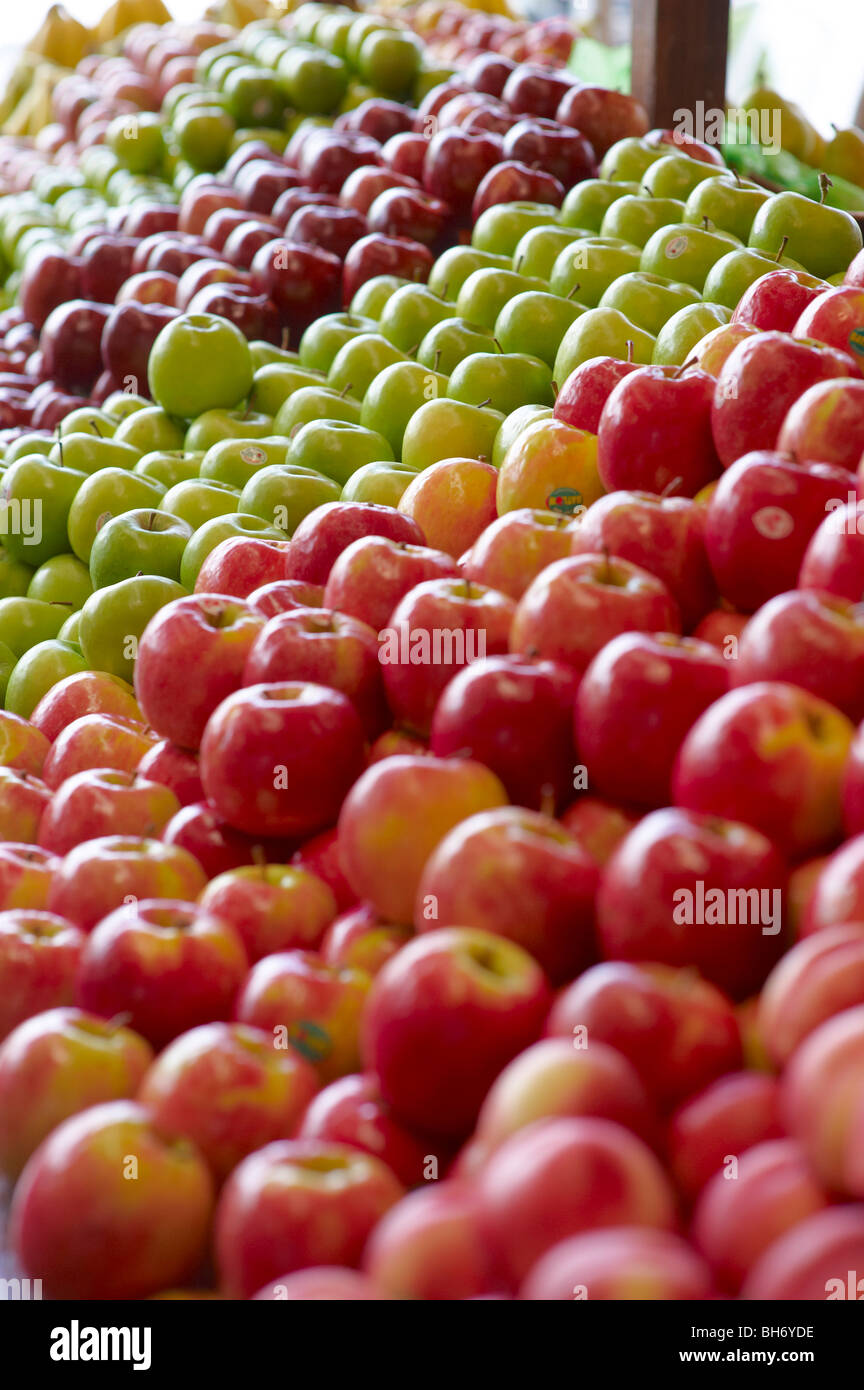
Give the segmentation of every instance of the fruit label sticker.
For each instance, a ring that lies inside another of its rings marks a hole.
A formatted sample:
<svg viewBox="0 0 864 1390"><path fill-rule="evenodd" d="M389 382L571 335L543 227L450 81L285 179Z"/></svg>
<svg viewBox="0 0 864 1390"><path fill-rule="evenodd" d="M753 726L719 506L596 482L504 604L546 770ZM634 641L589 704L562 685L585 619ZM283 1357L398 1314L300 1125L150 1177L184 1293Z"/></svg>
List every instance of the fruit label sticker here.
<svg viewBox="0 0 864 1390"><path fill-rule="evenodd" d="M677 259L685 252L688 246L688 239L686 235L675 236L666 246L664 255L668 259Z"/></svg>
<svg viewBox="0 0 864 1390"><path fill-rule="evenodd" d="M754 526L758 533L766 539L773 540L780 540L788 537L794 528L794 521L789 512L779 507L767 506L760 509L754 514L753 521Z"/></svg>
<svg viewBox="0 0 864 1390"><path fill-rule="evenodd" d="M240 452L240 457L242 461L250 464L261 464L265 462L267 456L264 450L257 446L246 446Z"/></svg>
<svg viewBox="0 0 864 1390"><path fill-rule="evenodd" d="M330 1055L331 1049L331 1041L328 1033L313 1021L293 1021L287 1031L291 1045L306 1058L312 1062L322 1061Z"/></svg>
<svg viewBox="0 0 864 1390"><path fill-rule="evenodd" d="M582 511L582 494L577 490L567 487L562 487L555 490L548 495L546 501L546 509L570 516L575 515L577 510Z"/></svg>
<svg viewBox="0 0 864 1390"><path fill-rule="evenodd" d="M864 327L856 327L849 335L848 341L851 352L856 355L864 355Z"/></svg>

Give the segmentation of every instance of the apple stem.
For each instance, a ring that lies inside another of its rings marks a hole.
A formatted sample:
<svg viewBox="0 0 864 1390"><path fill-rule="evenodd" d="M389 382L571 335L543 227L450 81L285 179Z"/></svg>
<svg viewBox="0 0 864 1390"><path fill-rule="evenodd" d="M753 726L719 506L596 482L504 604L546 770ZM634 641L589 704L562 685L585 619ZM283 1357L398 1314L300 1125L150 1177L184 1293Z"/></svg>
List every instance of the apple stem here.
<svg viewBox="0 0 864 1390"><path fill-rule="evenodd" d="M488 396L478 404L478 408L484 408L491 403L491 396Z"/></svg>
<svg viewBox="0 0 864 1390"><path fill-rule="evenodd" d="M347 396L351 389L353 384L349 382L345 386L339 393L339 398L343 399Z"/></svg>
<svg viewBox="0 0 864 1390"><path fill-rule="evenodd" d="M415 357L419 349L421 339L418 342L409 349L406 355L410 357Z"/></svg>
<svg viewBox="0 0 864 1390"><path fill-rule="evenodd" d="M266 873L267 861L265 852L263 848L260 844L255 844L251 850L251 855L254 866L260 868L262 880L266 878Z"/></svg>
<svg viewBox="0 0 864 1390"><path fill-rule="evenodd" d="M826 196L829 189L833 186L833 182L826 173L820 172L819 176L820 196L820 205L824 205Z"/></svg>
<svg viewBox="0 0 864 1390"><path fill-rule="evenodd" d="M155 520L156 512L151 511L147 518L147 529L152 530L155 524Z"/></svg>
<svg viewBox="0 0 864 1390"><path fill-rule="evenodd" d="M675 489L676 489L682 484L683 479L680 475L670 480L663 489L660 495L660 497L664 499L672 495Z"/></svg>
<svg viewBox="0 0 864 1390"><path fill-rule="evenodd" d="M604 566L602 574L602 582L607 583L611 582L611 574L610 555L608 546L604 544L602 547L602 552L604 559Z"/></svg>
<svg viewBox="0 0 864 1390"><path fill-rule="evenodd" d="M92 420L91 423L93 430L96 435L100 439L104 437L95 420Z"/></svg>
<svg viewBox="0 0 864 1390"><path fill-rule="evenodd" d="M783 237L775 259L778 264L782 258L789 240L788 235Z"/></svg>
<svg viewBox="0 0 864 1390"><path fill-rule="evenodd" d="M831 120L830 125L835 134L839 134L839 129L837 125Z"/></svg>
<svg viewBox="0 0 864 1390"><path fill-rule="evenodd" d="M442 349L436 349L434 357L433 371L437 372L440 360L442 353Z"/></svg>
<svg viewBox="0 0 864 1390"><path fill-rule="evenodd" d="M281 335L281 351L287 351L290 339L289 330L283 327Z"/></svg>
<svg viewBox="0 0 864 1390"><path fill-rule="evenodd" d="M710 229L710 220L707 215L703 215L702 220L702 227L704 231L708 232Z"/></svg>
<svg viewBox="0 0 864 1390"><path fill-rule="evenodd" d="M106 1021L106 1028L113 1033L126 1026L132 1021L132 1013L128 1011L123 1011L114 1015Z"/></svg>
<svg viewBox="0 0 864 1390"><path fill-rule="evenodd" d="M515 262L513 268L517 274L524 259L524 255L520 255L518 259Z"/></svg>
<svg viewBox="0 0 864 1390"><path fill-rule="evenodd" d="M554 789L551 784L543 784L541 791L541 800L540 813L554 819L556 809Z"/></svg>
<svg viewBox="0 0 864 1390"><path fill-rule="evenodd" d="M581 282L577 282L571 289L566 296L567 301L572 300L574 295L580 290L581 286Z"/></svg>
<svg viewBox="0 0 864 1390"><path fill-rule="evenodd" d="M673 379L679 379L688 368L697 364L697 360L696 356L693 356L675 369L673 373Z"/></svg>
<svg viewBox="0 0 864 1390"><path fill-rule="evenodd" d="M447 292L449 288L449 281L445 282L445 283L437 297L439 297L442 301L446 301L447 296Z"/></svg>
<svg viewBox="0 0 864 1390"><path fill-rule="evenodd" d="M743 182L737 169L733 167L732 171L737 184L740 188Z"/></svg>
<svg viewBox="0 0 864 1390"><path fill-rule="evenodd" d="M652 189L643 183L641 187L643 191L647 196L652 198L655 196Z"/></svg>
<svg viewBox="0 0 864 1390"><path fill-rule="evenodd" d="M557 397L559 393L559 388L557 383L553 380L551 383L551 388L553 393L553 397L557 400Z"/></svg>
<svg viewBox="0 0 864 1390"><path fill-rule="evenodd" d="M493 337L493 341L499 353L503 353L504 351L497 337Z"/></svg>
<svg viewBox="0 0 864 1390"><path fill-rule="evenodd" d="M626 343L627 353L627 362L631 364L634 360L635 344L633 339L628 339Z"/></svg>

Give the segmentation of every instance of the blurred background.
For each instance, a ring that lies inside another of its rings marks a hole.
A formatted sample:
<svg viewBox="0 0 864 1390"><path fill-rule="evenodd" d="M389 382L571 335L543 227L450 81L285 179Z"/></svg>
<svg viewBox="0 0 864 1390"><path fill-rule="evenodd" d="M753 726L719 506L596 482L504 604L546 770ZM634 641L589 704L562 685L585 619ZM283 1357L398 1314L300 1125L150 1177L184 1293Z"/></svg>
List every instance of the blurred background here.
<svg viewBox="0 0 864 1390"><path fill-rule="evenodd" d="M801 102L817 127L830 136L831 121L842 125L854 120L864 94L864 0L760 0L732 0L730 57L727 93L730 102L741 101L756 84L757 75L789 98ZM598 39L615 45L629 42L630 0L519 0L509 0L513 11L534 18L564 13ZM49 0L33 0L27 5L4 0L0 41L0 72L35 32L50 7ZM66 8L83 23L92 25L106 9L108 0L67 0ZM199 18L208 0L166 0L176 19L185 20Z"/></svg>

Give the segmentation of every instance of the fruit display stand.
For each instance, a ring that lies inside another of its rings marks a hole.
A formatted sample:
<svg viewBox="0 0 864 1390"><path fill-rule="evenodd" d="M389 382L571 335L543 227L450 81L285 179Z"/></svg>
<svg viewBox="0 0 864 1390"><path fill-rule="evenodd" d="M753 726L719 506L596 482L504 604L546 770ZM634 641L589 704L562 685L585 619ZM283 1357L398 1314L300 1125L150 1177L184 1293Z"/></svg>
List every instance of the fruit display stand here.
<svg viewBox="0 0 864 1390"><path fill-rule="evenodd" d="M167 1357L175 1303L232 1302L225 1326L252 1301L585 1301L579 1336L608 1341L607 1301L663 1303L662 1367L722 1323L738 1349L779 1357L778 1333L740 1304L857 1299L864 1286L864 637L859 600L864 588L864 239L849 210L735 173L721 140L684 130L680 112L724 108L728 5L633 0L633 96L573 77L561 22L428 1L379 11L310 3L249 18L236 3L192 24L111 18L108 47L85 35L80 59L41 39L71 70L13 94L18 127L0 140L0 1170L10 1196L1 1287L76 1320L56 1359L80 1359L80 1328L104 1300L141 1302ZM843 1341L810 1309L823 1366Z"/></svg>

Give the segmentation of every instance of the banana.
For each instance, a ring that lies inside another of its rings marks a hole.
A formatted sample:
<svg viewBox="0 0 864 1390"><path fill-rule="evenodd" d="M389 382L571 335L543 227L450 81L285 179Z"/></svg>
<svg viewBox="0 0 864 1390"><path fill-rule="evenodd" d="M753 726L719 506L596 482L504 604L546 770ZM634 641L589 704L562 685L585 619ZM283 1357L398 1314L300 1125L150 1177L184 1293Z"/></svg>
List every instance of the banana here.
<svg viewBox="0 0 864 1390"><path fill-rule="evenodd" d="M67 68L74 68L92 47L93 43L91 32L64 9L63 5L55 4L51 8L38 32L27 46L29 51Z"/></svg>
<svg viewBox="0 0 864 1390"><path fill-rule="evenodd" d="M93 31L96 43L100 47L109 43L135 24L148 23L160 25L171 22L172 16L161 0L117 0L107 9Z"/></svg>
<svg viewBox="0 0 864 1390"><path fill-rule="evenodd" d="M38 60L35 55L23 54L9 77L5 90L0 98L0 128L10 118L18 104L27 92L33 79L34 73Z"/></svg>

